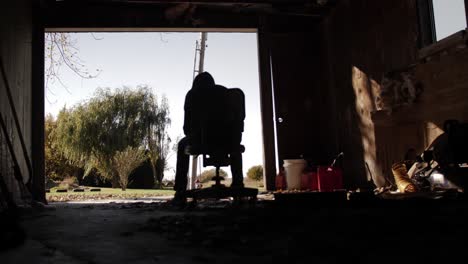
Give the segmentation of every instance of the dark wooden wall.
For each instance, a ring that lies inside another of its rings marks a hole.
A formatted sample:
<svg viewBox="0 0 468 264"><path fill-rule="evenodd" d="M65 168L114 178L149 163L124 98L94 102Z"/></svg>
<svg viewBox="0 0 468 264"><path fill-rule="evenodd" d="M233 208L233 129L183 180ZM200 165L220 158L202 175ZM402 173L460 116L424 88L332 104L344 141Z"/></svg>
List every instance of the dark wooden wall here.
<svg viewBox="0 0 468 264"><path fill-rule="evenodd" d="M345 181L348 187L366 186L366 181L372 178L378 186L386 185L388 180L392 180L391 166L394 162L401 161L409 147L421 152L442 132L441 128L444 120L449 119L468 120L468 96L467 61L468 57L466 31L461 32L448 39L420 50L420 36L418 21L418 4L416 0L344 0L323 23L324 39L328 41L329 83L335 99L334 114L337 125L339 149L345 152ZM421 83L424 91L417 102L409 106L394 109L391 113L376 110L374 94L380 87L383 75L389 71L414 71L415 82Z"/></svg>
<svg viewBox="0 0 468 264"><path fill-rule="evenodd" d="M0 3L0 53L6 72L8 82L11 90L15 108L17 112L21 131L24 138L29 157L31 154L31 140L33 131L31 125L31 115L32 111L31 104L32 50L32 14L31 1L25 0L20 0L16 1L4 1ZM8 129L8 137L13 141L15 152L19 162L24 183L29 182L30 176L26 166L26 161L23 155L19 139L20 135L14 124L13 115L7 98L6 89L3 79L0 79L0 113L6 121ZM20 193L18 185L14 178L12 167L12 158L6 144L6 136L0 131L0 177L3 177L18 202Z"/></svg>
<svg viewBox="0 0 468 264"><path fill-rule="evenodd" d="M348 187L366 186L368 180L372 177L377 185L385 185L385 180L381 165L381 159L383 154L379 153L378 143L380 139L370 115L375 109L372 91L380 82L385 72L403 67L415 61L417 57L418 23L416 0L344 0L334 9L329 17L325 19L322 25L328 48L328 60L330 87L334 99L334 117L337 127L338 148L345 153L344 163L345 175L345 182Z"/></svg>

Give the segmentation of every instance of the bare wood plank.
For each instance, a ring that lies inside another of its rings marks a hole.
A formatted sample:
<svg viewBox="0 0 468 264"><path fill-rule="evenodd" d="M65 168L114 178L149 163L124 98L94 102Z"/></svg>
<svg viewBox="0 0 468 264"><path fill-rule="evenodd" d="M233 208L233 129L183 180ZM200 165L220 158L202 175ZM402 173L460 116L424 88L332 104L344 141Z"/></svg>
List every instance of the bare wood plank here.
<svg viewBox="0 0 468 264"><path fill-rule="evenodd" d="M264 177L265 186L267 190L272 191L276 189L275 183L276 173L275 141L274 132L272 87L271 78L270 55L270 35L267 28L265 19L263 22L263 27L259 28L258 39L259 69L260 70L261 108L263 135Z"/></svg>
<svg viewBox="0 0 468 264"><path fill-rule="evenodd" d="M466 30L462 30L450 36L439 41L420 50L418 55L420 59L424 59L448 49L449 48L454 47L460 44L466 44L467 34Z"/></svg>
<svg viewBox="0 0 468 264"><path fill-rule="evenodd" d="M60 2L69 3L76 3L80 4L87 3L107 3L109 4L114 3L138 4L136 3L153 4L179 4L183 3L198 4L205 4L209 3L222 4L286 4L303 5L307 5L318 8L338 2L338 0L333 0L328 2L324 4L319 4L318 1L306 0L220 0L158 0L89 0L85 1L79 0L65 0Z"/></svg>
<svg viewBox="0 0 468 264"><path fill-rule="evenodd" d="M33 46L32 55L32 68L31 99L31 107L32 111L31 116L31 125L34 129L31 140L33 161L33 178L30 184L32 189L34 199L45 203L47 202L45 196L45 165L44 142L45 135L44 132L44 124L45 120L44 113L44 99L45 101L44 88L44 30L42 18L42 10L37 6L35 6L33 17L32 42ZM33 2L37 5L39 3Z"/></svg>
<svg viewBox="0 0 468 264"><path fill-rule="evenodd" d="M468 0L465 0L465 12L467 24L467 29L468 27Z"/></svg>

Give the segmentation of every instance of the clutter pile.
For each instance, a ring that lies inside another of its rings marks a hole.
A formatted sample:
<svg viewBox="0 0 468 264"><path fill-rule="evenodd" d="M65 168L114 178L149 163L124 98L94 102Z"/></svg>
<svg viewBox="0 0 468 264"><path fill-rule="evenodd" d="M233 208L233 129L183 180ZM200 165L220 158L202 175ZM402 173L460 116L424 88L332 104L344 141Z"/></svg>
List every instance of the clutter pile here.
<svg viewBox="0 0 468 264"><path fill-rule="evenodd" d="M278 191L283 192L283 191L290 192L310 191L321 192L331 192L343 189L343 174L342 169L336 166L336 160L345 154L341 153L334 159L332 165L322 166L324 165L317 166L311 165L304 159L294 159L284 160L284 166L280 170L276 178L276 187Z"/></svg>

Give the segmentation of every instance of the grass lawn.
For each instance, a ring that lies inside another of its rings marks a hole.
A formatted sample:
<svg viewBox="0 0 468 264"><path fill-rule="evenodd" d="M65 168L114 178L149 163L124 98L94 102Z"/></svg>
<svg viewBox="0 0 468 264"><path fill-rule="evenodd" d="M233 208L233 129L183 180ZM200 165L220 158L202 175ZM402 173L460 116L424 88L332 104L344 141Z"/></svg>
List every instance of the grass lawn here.
<svg viewBox="0 0 468 264"><path fill-rule="evenodd" d="M148 189L127 189L125 192L120 189L106 188L99 188L102 190L99 192L90 192L89 187L85 187L85 192L76 192L70 191L63 193L56 192L58 188L51 188L50 193L46 193L46 197L49 202L59 202L79 200L90 200L113 199L125 199L144 198L162 196L170 196L174 194L174 190Z"/></svg>
<svg viewBox="0 0 468 264"><path fill-rule="evenodd" d="M126 191L116 188L104 188L102 187L100 192L91 192L90 189L96 187L85 187L85 192L73 192L71 189L67 192L57 192L58 187L50 188L50 193L46 193L46 199L50 202L64 202L68 201L91 200L116 199L125 199L148 198L160 196L170 196L174 195L174 191L171 189L127 189ZM260 192L265 190L261 182L251 180L247 178L244 178L244 183L246 187L254 188L258 188ZM203 189L212 186L215 182L211 182L203 183ZM229 187L231 183L230 177L221 183Z"/></svg>

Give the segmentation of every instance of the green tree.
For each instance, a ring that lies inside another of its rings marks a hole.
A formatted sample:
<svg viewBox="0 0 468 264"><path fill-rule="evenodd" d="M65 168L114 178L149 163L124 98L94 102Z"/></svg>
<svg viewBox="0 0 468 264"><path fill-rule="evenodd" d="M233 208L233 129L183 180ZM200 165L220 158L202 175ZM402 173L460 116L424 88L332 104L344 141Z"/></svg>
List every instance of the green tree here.
<svg viewBox="0 0 468 264"><path fill-rule="evenodd" d="M164 178L164 172L167 168L168 164L167 161L171 152L171 139L168 134L168 128L171 123L171 120L169 116L169 106L167 98L164 95L159 103L156 98L149 98L153 102L147 106L150 107L146 113L150 114L144 117L147 127L147 145L149 150L148 154L151 164L155 185L162 188L162 182Z"/></svg>
<svg viewBox="0 0 468 264"><path fill-rule="evenodd" d="M154 157L158 156L157 145L151 146L149 134L156 131L154 127L160 126L155 109L157 102L149 87L143 86L133 90L126 87L112 91L108 89L98 89L92 98L69 109L64 108L58 115L57 138L62 152L69 159L80 164L85 168L85 175L95 168L102 177L111 181L114 188L119 187L119 177L114 165L114 156L119 151L124 151L127 147L142 148L149 148L149 155Z"/></svg>
<svg viewBox="0 0 468 264"><path fill-rule="evenodd" d="M125 150L121 151L117 151L113 158L113 163L119 177L120 188L124 191L126 190L128 183L128 178L131 172L143 163L147 158L143 150L138 148L128 146Z"/></svg>
<svg viewBox="0 0 468 264"><path fill-rule="evenodd" d="M247 172L247 177L250 179L257 181L259 181L263 180L263 167L262 165L258 165L256 166L252 166Z"/></svg>
<svg viewBox="0 0 468 264"><path fill-rule="evenodd" d="M79 168L75 166L63 155L61 153L57 145L56 134L57 122L51 114L48 114L45 118L45 146L44 150L45 154L45 172L46 178L52 180L56 181L60 181L67 177L71 177L76 173Z"/></svg>
<svg viewBox="0 0 468 264"><path fill-rule="evenodd" d="M198 174L198 178L202 184L203 183L209 182L211 181L214 176L215 178L216 173L216 169L214 168L212 169L203 171L199 176ZM219 173L221 177L226 177L229 175L222 169L220 169Z"/></svg>

